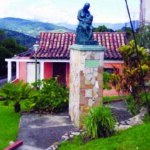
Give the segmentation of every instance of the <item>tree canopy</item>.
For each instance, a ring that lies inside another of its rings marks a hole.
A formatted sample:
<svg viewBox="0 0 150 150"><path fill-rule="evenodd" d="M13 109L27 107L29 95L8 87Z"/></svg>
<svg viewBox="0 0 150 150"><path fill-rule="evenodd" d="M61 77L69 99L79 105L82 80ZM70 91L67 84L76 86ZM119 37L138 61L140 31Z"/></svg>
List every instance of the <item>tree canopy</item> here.
<svg viewBox="0 0 150 150"><path fill-rule="evenodd" d="M100 26L99 26L93 30L95 31L93 32L114 32L114 30L108 28L104 25Z"/></svg>
<svg viewBox="0 0 150 150"><path fill-rule="evenodd" d="M0 71L1 69L0 74L0 76L8 74L7 73L7 63L5 62L5 58L10 58L17 54L18 54L27 50L27 48L17 43L16 39L12 38L13 37L6 38L5 36L5 32L2 30L0 30Z"/></svg>

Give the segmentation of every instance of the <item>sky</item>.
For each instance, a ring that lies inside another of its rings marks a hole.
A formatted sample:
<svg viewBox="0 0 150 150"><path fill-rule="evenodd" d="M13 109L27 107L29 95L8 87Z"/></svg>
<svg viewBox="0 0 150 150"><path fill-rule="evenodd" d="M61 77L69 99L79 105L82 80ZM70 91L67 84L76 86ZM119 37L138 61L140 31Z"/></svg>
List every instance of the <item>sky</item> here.
<svg viewBox="0 0 150 150"><path fill-rule="evenodd" d="M93 23L119 23L128 22L129 20L126 8L125 1L126 0L0 0L0 18L9 17L23 18L24 19L35 20L52 23L59 23L63 22L71 24L75 24L78 22L77 19L77 13L83 6L85 2L89 2L91 6L89 10L90 10L90 12L94 17ZM139 18L139 17L140 0L128 0L128 3L131 15L132 20L140 19Z"/></svg>

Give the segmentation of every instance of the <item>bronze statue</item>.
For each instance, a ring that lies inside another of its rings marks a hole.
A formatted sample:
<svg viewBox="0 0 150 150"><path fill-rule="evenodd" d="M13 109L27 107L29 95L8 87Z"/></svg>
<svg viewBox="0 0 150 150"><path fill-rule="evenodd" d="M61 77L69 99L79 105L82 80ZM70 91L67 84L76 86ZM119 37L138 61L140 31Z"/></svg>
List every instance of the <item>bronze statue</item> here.
<svg viewBox="0 0 150 150"><path fill-rule="evenodd" d="M80 10L79 10L77 18L78 18L79 22L78 26L76 30L76 44L89 45L98 45L98 42L93 40L93 29L92 25L93 17L90 13L89 11L90 5L89 3L85 3L83 8Z"/></svg>

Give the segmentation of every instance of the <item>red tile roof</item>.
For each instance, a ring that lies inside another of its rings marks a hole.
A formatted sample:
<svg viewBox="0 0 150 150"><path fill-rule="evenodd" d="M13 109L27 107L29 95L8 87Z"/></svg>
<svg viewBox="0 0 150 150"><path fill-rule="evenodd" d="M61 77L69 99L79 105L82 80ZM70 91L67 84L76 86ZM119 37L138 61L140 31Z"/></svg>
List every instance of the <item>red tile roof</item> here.
<svg viewBox="0 0 150 150"><path fill-rule="evenodd" d="M45 32L41 32L39 36L39 49L37 52L37 58L46 59L70 59L70 52L69 45L75 44L75 38L76 34L72 32L59 33ZM99 43L100 44L106 48L105 55L104 53L105 60L119 60L122 58L120 54L117 50L117 48L121 47L122 45L126 44L127 40L126 41L126 36L124 32L95 32L94 34L93 32L94 39L98 41ZM34 54L31 56L34 57Z"/></svg>

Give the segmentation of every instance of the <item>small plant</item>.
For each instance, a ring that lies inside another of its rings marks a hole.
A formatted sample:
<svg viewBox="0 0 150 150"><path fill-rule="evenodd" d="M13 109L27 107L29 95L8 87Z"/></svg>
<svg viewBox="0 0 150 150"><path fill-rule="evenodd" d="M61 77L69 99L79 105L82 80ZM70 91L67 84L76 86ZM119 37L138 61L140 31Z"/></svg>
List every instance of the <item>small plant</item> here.
<svg viewBox="0 0 150 150"><path fill-rule="evenodd" d="M149 116L150 116L150 92L146 92L148 93L142 93L141 100L142 98L142 106L147 107Z"/></svg>
<svg viewBox="0 0 150 150"><path fill-rule="evenodd" d="M0 96L4 98L5 99L4 104L4 105L8 105L13 102L14 104L14 108L15 112L20 112L20 101L24 99L27 99L29 94L31 90L31 88L28 83L23 83L25 82L21 81L20 82L15 84L11 83L8 83L4 84L0 90Z"/></svg>
<svg viewBox="0 0 150 150"><path fill-rule="evenodd" d="M100 106L96 106L98 107L91 108L88 113L88 114L83 117L83 126L85 127L86 131L87 138L88 137L93 139L97 138L102 137L108 137L113 134L114 130L115 120L114 116L113 116L111 111L109 107Z"/></svg>
<svg viewBox="0 0 150 150"><path fill-rule="evenodd" d="M126 97L127 110L134 116L139 113L141 106L137 104L136 103L132 95L130 95Z"/></svg>
<svg viewBox="0 0 150 150"><path fill-rule="evenodd" d="M110 74L108 72L104 72L103 75L103 89L110 90L111 88L111 86L107 84L110 82Z"/></svg>
<svg viewBox="0 0 150 150"><path fill-rule="evenodd" d="M67 88L62 85L58 83L57 78L51 78L49 79L45 79L40 82L41 81L37 82L42 86L42 89L38 90L36 89L38 88L34 88L29 95L29 99L26 102L26 106L32 109L39 111L46 111L55 112L59 112L63 110L68 107L69 96L69 92L68 88Z"/></svg>

